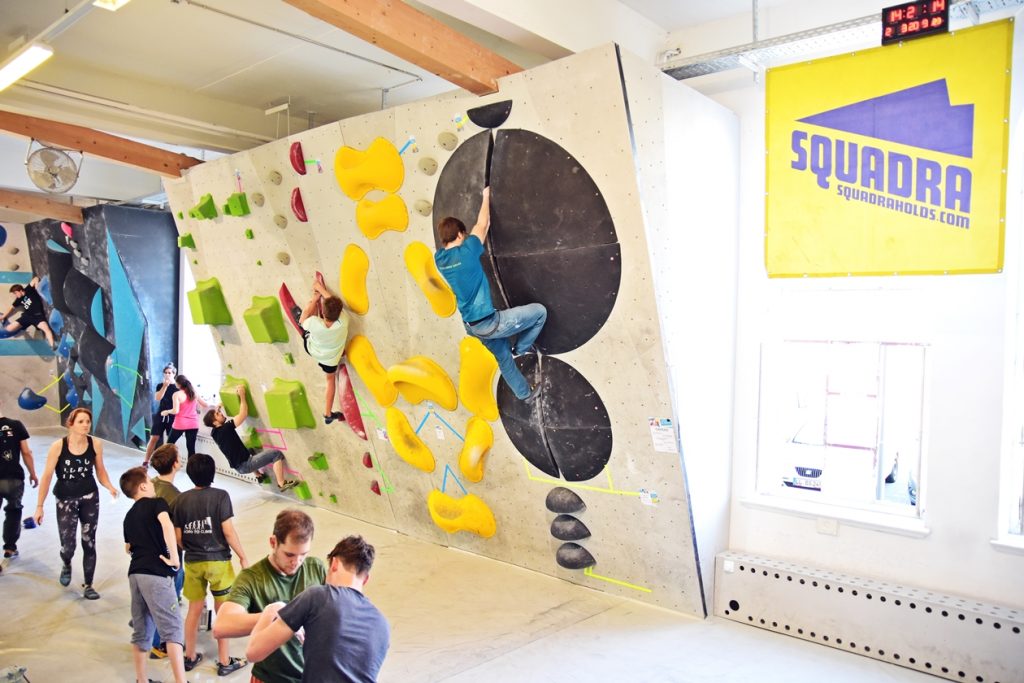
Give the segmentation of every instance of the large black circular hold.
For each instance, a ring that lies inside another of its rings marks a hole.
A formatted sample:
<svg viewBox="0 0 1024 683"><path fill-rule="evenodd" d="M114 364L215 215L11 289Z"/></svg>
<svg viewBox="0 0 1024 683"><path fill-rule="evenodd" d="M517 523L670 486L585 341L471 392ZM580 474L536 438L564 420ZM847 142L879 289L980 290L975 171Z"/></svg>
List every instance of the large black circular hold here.
<svg viewBox="0 0 1024 683"><path fill-rule="evenodd" d="M549 511L562 514L567 513L577 513L585 510L586 506L580 496L570 489L560 486L552 489L546 497L545 504Z"/></svg>
<svg viewBox="0 0 1024 683"><path fill-rule="evenodd" d="M513 103L511 99L470 109L467 112L468 117L473 123L482 128L496 128L504 123L510 114Z"/></svg>
<svg viewBox="0 0 1024 683"><path fill-rule="evenodd" d="M591 533L586 525L580 520L570 515L564 514L559 514L552 522L550 530L551 535L559 540L568 541L577 541L590 537Z"/></svg>
<svg viewBox="0 0 1024 683"><path fill-rule="evenodd" d="M596 560L591 553L581 546L573 542L569 542L561 545L556 552L556 562L562 567L569 569L584 569L596 565Z"/></svg>
<svg viewBox="0 0 1024 683"><path fill-rule="evenodd" d="M481 196L483 189L487 184L487 174L492 146L492 136L488 129L469 138L456 149L445 164L438 178L432 207L435 248L441 248L436 232L437 224L444 218L450 216L457 218L466 225L467 231L472 229L481 206ZM492 283L492 298L496 294ZM486 263L487 257L481 259Z"/></svg>
<svg viewBox="0 0 1024 683"><path fill-rule="evenodd" d="M534 466L551 476L560 476L568 481L586 481L600 474L610 458L612 447L612 430L608 412L594 387L572 366L554 357L546 356L539 362L535 353L517 357L515 362L531 385L541 384L540 396L530 403L517 399L503 378L499 383L497 397L503 426L518 451Z"/></svg>

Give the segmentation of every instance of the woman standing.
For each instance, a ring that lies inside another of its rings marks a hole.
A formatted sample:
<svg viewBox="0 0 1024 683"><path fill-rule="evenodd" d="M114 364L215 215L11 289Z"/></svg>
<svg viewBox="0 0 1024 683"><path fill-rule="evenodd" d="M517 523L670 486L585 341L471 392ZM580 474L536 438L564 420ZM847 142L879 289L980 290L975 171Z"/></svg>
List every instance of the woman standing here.
<svg viewBox="0 0 1024 683"><path fill-rule="evenodd" d="M187 453L190 458L195 452L195 446L199 422L198 411L209 409L208 405L202 398L198 397L190 381L183 375L178 374L175 380L178 389L173 396L173 404L171 409L162 411L161 414L165 416L173 415L174 419L166 442L174 445L183 433L186 438Z"/></svg>
<svg viewBox="0 0 1024 683"><path fill-rule="evenodd" d="M41 524L44 516L43 508L51 479L56 472L57 478L53 493L56 497L57 523L61 547L60 555L63 565L59 579L62 586L69 586L71 579L71 561L76 549L76 532L80 522L83 554L84 597L92 601L101 598L92 585L96 563L96 530L99 513L99 498L97 478L116 500L118 493L111 483L103 461L103 443L89 436L92 422L91 410L76 407L69 415L66 423L68 435L50 447L40 483L38 502L34 517L37 524Z"/></svg>
<svg viewBox="0 0 1024 683"><path fill-rule="evenodd" d="M153 414L149 440L142 466L148 468L154 449L161 444L164 436L170 432L172 418L164 415L164 411L172 409L174 391L169 390L175 382L176 369L173 363L168 363L163 370L163 380L155 395L155 399L158 403L157 411Z"/></svg>

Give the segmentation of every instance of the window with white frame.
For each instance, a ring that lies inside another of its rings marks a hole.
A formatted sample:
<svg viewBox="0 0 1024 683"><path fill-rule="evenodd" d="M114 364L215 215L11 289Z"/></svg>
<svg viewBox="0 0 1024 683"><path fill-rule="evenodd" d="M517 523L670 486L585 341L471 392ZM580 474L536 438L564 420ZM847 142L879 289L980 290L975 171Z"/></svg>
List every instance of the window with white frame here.
<svg viewBox="0 0 1024 683"><path fill-rule="evenodd" d="M918 517L923 446L926 346L917 344L833 341L783 341L762 344L757 469L757 493Z"/></svg>

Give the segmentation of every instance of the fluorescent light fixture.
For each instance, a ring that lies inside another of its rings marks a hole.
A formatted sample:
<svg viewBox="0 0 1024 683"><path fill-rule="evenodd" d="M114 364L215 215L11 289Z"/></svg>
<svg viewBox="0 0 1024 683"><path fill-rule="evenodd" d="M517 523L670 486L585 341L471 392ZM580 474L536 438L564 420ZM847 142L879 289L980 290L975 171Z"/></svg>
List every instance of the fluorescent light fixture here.
<svg viewBox="0 0 1024 683"><path fill-rule="evenodd" d="M131 0L94 0L93 5L111 11L115 11L127 4Z"/></svg>
<svg viewBox="0 0 1024 683"><path fill-rule="evenodd" d="M53 49L47 45L39 42L32 42L23 46L0 65L0 92L19 80L53 55Z"/></svg>

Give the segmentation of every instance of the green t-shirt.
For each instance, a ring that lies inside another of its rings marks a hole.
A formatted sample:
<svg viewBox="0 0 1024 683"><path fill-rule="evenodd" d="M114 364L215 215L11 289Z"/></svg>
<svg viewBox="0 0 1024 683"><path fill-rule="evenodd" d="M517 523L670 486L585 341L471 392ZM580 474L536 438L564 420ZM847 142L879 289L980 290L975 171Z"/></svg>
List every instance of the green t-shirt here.
<svg viewBox="0 0 1024 683"><path fill-rule="evenodd" d="M150 479L154 486L155 493L156 497L164 499L170 507L181 492L172 484L161 479L157 476Z"/></svg>
<svg viewBox="0 0 1024 683"><path fill-rule="evenodd" d="M326 579L326 567L321 559L309 556L293 576L280 575L266 558L241 571L235 579L231 592L227 599L242 606L249 613L260 613L268 605L275 602L288 602L310 586L323 585ZM302 647L296 638L292 638L264 660L254 665L252 675L266 683L301 683L304 665Z"/></svg>

